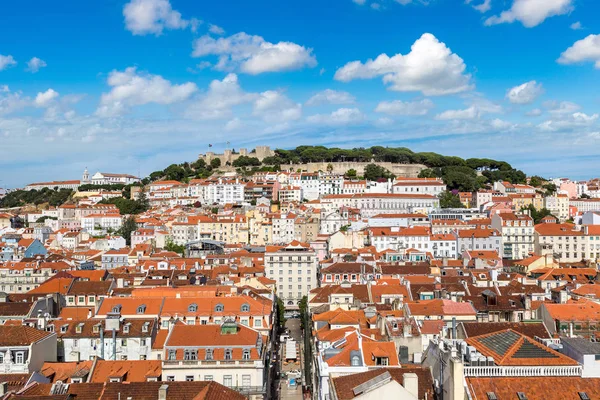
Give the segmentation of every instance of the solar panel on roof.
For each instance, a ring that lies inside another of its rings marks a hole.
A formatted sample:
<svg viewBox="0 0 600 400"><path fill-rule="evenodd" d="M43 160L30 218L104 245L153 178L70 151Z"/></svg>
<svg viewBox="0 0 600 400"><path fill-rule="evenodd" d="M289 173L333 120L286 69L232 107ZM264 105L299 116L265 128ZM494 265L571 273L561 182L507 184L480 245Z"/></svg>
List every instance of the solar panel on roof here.
<svg viewBox="0 0 600 400"><path fill-rule="evenodd" d="M558 358L559 356L550 352L531 343L527 341L524 341L518 350L514 353L513 357L516 358Z"/></svg>
<svg viewBox="0 0 600 400"><path fill-rule="evenodd" d="M498 399L495 393L493 392L487 392L487 394L488 400L498 400Z"/></svg>
<svg viewBox="0 0 600 400"><path fill-rule="evenodd" d="M586 392L578 392L579 396L581 400L590 400L590 398Z"/></svg>
<svg viewBox="0 0 600 400"><path fill-rule="evenodd" d="M519 340L521 336L515 332L509 331L505 331L480 339L479 342L483 344L492 350L496 353L502 356Z"/></svg>

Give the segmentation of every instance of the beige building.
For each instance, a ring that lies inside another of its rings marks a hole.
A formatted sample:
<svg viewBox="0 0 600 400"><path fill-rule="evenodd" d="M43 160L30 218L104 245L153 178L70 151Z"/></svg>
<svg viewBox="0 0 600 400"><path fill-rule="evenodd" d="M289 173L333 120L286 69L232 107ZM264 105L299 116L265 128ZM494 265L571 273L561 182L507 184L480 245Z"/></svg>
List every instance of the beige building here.
<svg viewBox="0 0 600 400"><path fill-rule="evenodd" d="M534 221L529 215L523 214L502 213L492 215L492 227L502 233L502 238L503 248L500 255L504 258L513 259L523 259L529 256L534 250Z"/></svg>
<svg viewBox="0 0 600 400"><path fill-rule="evenodd" d="M569 217L569 199L567 195L563 194L559 194L555 196L549 196L544 199L544 207L547 209L556 217L562 222L566 221Z"/></svg>
<svg viewBox="0 0 600 400"><path fill-rule="evenodd" d="M276 281L278 297L282 299L287 308L296 308L303 296L307 296L311 289L318 286L317 275L318 264L316 253L308 244L296 241L293 241L285 246L267 246L265 254L265 273L267 277Z"/></svg>

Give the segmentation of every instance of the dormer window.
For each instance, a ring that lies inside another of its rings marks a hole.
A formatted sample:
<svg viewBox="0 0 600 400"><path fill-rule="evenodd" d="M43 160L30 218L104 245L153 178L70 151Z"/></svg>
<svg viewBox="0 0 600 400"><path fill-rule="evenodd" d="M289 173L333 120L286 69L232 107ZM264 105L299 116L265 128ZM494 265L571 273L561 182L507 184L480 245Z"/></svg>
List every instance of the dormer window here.
<svg viewBox="0 0 600 400"><path fill-rule="evenodd" d="M125 326L124 324L123 331L125 333L129 333L130 329L130 324L126 324Z"/></svg>
<svg viewBox="0 0 600 400"><path fill-rule="evenodd" d="M116 305L112 308L112 312L115 313L120 313L121 309L121 305Z"/></svg>
<svg viewBox="0 0 600 400"><path fill-rule="evenodd" d="M82 333L82 329L84 325L85 324L81 323L77 325L76 328L76 333Z"/></svg>
<svg viewBox="0 0 600 400"><path fill-rule="evenodd" d="M197 360L197 350L185 350L184 353L184 360Z"/></svg>
<svg viewBox="0 0 600 400"><path fill-rule="evenodd" d="M242 359L245 360L250 360L250 349L244 349L243 352Z"/></svg>
<svg viewBox="0 0 600 400"><path fill-rule="evenodd" d="M140 305L137 309L137 314L144 314L146 310L146 305Z"/></svg>
<svg viewBox="0 0 600 400"><path fill-rule="evenodd" d="M241 306L241 311L244 312L248 312L250 311L250 307L249 304L245 303Z"/></svg>
<svg viewBox="0 0 600 400"><path fill-rule="evenodd" d="M359 366L361 365L360 358L358 355L353 355L351 358L351 365L354 366Z"/></svg>
<svg viewBox="0 0 600 400"><path fill-rule="evenodd" d="M100 324L97 324L93 326L93 333L99 333Z"/></svg>
<svg viewBox="0 0 600 400"><path fill-rule="evenodd" d="M62 325L61 328L61 333L66 333L68 329L68 326L70 325L66 324L64 325Z"/></svg>
<svg viewBox="0 0 600 400"><path fill-rule="evenodd" d="M188 306L188 312L197 312L198 308L197 304L195 303L193 303Z"/></svg>
<svg viewBox="0 0 600 400"><path fill-rule="evenodd" d="M232 360L232 350L230 349L225 349L224 358L226 360Z"/></svg>
<svg viewBox="0 0 600 400"><path fill-rule="evenodd" d="M215 306L215 312L222 312L224 311L224 307L223 304L220 303Z"/></svg>
<svg viewBox="0 0 600 400"><path fill-rule="evenodd" d="M205 359L208 360L213 360L213 349L206 349Z"/></svg>
<svg viewBox="0 0 600 400"><path fill-rule="evenodd" d="M148 332L149 324L148 322L147 322L143 324L142 327L142 332Z"/></svg>

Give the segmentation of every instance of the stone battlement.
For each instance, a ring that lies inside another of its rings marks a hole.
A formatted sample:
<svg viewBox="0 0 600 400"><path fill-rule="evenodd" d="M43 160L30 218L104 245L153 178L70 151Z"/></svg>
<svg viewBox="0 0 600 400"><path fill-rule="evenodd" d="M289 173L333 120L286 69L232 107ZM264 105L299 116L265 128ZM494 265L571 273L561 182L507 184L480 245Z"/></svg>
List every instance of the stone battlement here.
<svg viewBox="0 0 600 400"><path fill-rule="evenodd" d="M205 154L200 154L198 159L202 159L208 164L214 159L220 159L223 166L224 166L228 163L230 164L241 156L254 157L262 161L264 158L275 155L275 152L268 146L257 146L254 151L248 152L246 148L240 148L239 153L235 153L231 150L224 150L224 154L216 154L213 152L208 152Z"/></svg>

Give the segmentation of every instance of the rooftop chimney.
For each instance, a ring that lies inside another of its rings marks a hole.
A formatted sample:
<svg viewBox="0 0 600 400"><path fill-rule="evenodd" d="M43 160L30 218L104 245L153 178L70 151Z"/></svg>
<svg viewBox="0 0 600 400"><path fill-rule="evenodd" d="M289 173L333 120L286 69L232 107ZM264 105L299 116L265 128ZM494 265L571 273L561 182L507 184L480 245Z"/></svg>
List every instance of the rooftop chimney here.
<svg viewBox="0 0 600 400"><path fill-rule="evenodd" d="M414 373L404 373L403 376L403 382L402 386L411 394L416 398L420 398L418 396L418 376Z"/></svg>
<svg viewBox="0 0 600 400"><path fill-rule="evenodd" d="M168 385L166 384L162 384L164 385L161 385L158 391L158 400L165 400L167 399L167 395Z"/></svg>

